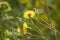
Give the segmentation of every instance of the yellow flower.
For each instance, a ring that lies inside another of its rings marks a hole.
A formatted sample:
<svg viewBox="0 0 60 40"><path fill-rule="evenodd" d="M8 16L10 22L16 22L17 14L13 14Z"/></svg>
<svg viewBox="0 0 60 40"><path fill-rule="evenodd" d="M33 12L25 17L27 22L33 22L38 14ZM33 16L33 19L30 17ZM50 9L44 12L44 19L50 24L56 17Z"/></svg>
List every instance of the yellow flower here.
<svg viewBox="0 0 60 40"><path fill-rule="evenodd" d="M10 40L10 38L5 38L5 40Z"/></svg>
<svg viewBox="0 0 60 40"><path fill-rule="evenodd" d="M21 28L17 27L17 32L20 33L20 29Z"/></svg>
<svg viewBox="0 0 60 40"><path fill-rule="evenodd" d="M29 17L34 17L35 16L35 12L30 10L28 11L26 11L23 16L24 18L29 19Z"/></svg>
<svg viewBox="0 0 60 40"><path fill-rule="evenodd" d="M24 35L27 34L27 27L28 27L26 22L24 22L23 27L23 33Z"/></svg>
<svg viewBox="0 0 60 40"><path fill-rule="evenodd" d="M17 29L16 29L19 34L21 31L21 29L19 23L16 22L16 25Z"/></svg>

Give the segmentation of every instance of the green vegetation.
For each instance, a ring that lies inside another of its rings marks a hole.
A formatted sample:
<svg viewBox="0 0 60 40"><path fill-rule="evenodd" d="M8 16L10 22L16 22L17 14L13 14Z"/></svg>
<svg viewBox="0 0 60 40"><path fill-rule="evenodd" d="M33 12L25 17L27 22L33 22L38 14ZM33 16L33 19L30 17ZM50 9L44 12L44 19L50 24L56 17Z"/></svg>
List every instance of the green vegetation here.
<svg viewBox="0 0 60 40"><path fill-rule="evenodd" d="M60 40L60 0L0 0L0 40Z"/></svg>

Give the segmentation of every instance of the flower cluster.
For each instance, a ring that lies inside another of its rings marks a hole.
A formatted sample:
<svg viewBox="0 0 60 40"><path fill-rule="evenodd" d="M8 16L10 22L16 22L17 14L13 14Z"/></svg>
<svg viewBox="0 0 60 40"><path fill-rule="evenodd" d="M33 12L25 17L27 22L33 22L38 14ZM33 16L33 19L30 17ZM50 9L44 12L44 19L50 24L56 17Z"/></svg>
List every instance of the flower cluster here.
<svg viewBox="0 0 60 40"><path fill-rule="evenodd" d="M29 19L31 17L32 19L35 15L35 12L31 10L29 10L25 12L23 16L25 19ZM23 27L23 34L27 34L27 28L28 26L26 22L24 22Z"/></svg>
<svg viewBox="0 0 60 40"><path fill-rule="evenodd" d="M31 10L29 10L23 13L25 14L22 16L26 19L29 19L31 17L32 19L35 15L35 12ZM23 33L22 31L23 35L27 34L27 28L28 26L26 22L24 22L23 25ZM17 31L18 32L20 32L20 28L18 26Z"/></svg>

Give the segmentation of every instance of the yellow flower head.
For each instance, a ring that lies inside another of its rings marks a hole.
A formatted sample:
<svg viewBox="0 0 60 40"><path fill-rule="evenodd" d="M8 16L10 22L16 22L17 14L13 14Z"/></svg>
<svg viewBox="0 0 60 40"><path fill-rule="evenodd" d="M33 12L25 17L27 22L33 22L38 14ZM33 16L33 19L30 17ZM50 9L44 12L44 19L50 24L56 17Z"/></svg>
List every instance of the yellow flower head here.
<svg viewBox="0 0 60 40"><path fill-rule="evenodd" d="M5 38L5 40L10 40L10 38Z"/></svg>
<svg viewBox="0 0 60 40"><path fill-rule="evenodd" d="M34 17L35 13L34 11L28 10L30 11L26 11L23 16L24 18L29 19L29 17Z"/></svg>
<svg viewBox="0 0 60 40"><path fill-rule="evenodd" d="M17 32L20 33L20 29L21 28L17 27Z"/></svg>
<svg viewBox="0 0 60 40"><path fill-rule="evenodd" d="M28 27L26 22L24 22L23 27L23 33L24 35L27 34L27 27Z"/></svg>

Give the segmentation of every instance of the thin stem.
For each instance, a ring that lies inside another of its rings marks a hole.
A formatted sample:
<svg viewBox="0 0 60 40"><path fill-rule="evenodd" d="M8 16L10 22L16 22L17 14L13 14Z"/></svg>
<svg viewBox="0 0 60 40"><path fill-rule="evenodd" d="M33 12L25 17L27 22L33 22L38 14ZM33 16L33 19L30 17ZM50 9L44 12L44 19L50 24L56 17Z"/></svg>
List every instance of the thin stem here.
<svg viewBox="0 0 60 40"><path fill-rule="evenodd" d="M44 21L47 25L51 25L47 22L42 18L41 17L42 21Z"/></svg>
<svg viewBox="0 0 60 40"><path fill-rule="evenodd" d="M49 39L45 38L45 37L38 27L34 24L32 20L30 19L32 23L35 27L36 28L38 29L37 33L38 31L40 35L41 33L42 38L46 39L47 40Z"/></svg>
<svg viewBox="0 0 60 40"><path fill-rule="evenodd" d="M48 6L48 0L45 0L46 10L48 14L49 21L50 25L50 29L53 29L52 26L50 14ZM56 30L52 31L54 30L50 31L53 32L55 36L56 40L58 40L55 32L54 31Z"/></svg>

